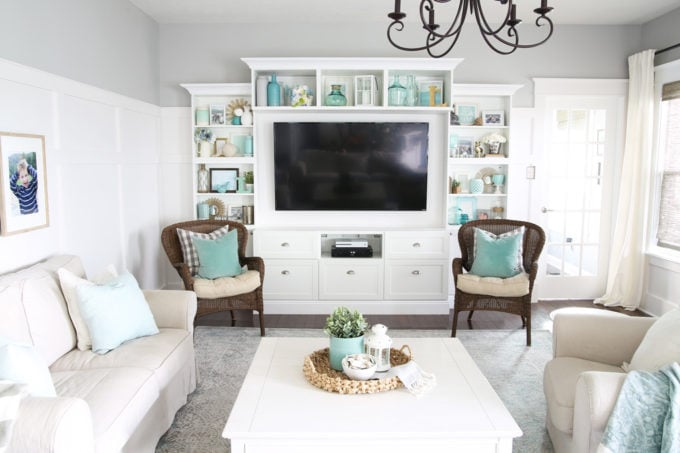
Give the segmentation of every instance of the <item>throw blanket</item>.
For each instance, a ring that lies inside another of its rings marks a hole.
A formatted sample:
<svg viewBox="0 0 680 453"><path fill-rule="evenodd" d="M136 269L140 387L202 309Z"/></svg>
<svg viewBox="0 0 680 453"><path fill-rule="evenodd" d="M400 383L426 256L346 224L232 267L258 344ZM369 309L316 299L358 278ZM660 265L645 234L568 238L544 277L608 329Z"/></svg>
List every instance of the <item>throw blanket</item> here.
<svg viewBox="0 0 680 453"><path fill-rule="evenodd" d="M680 365L673 363L655 372L637 371L629 371L607 425L598 452L613 453L634 452L680 452Z"/></svg>

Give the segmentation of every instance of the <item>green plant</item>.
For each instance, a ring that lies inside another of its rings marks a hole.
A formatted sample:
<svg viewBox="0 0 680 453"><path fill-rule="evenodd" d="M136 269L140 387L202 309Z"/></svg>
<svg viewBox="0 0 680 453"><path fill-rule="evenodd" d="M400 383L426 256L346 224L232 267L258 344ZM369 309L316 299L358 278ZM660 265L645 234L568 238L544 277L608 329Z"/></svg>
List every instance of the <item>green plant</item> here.
<svg viewBox="0 0 680 453"><path fill-rule="evenodd" d="M246 171L244 174L244 182L247 184L253 184L254 182L254 175L253 171Z"/></svg>
<svg viewBox="0 0 680 453"><path fill-rule="evenodd" d="M352 311L345 307L337 307L326 320L324 332L331 336L339 338L354 338L363 335L367 329L368 325L361 313L356 310Z"/></svg>

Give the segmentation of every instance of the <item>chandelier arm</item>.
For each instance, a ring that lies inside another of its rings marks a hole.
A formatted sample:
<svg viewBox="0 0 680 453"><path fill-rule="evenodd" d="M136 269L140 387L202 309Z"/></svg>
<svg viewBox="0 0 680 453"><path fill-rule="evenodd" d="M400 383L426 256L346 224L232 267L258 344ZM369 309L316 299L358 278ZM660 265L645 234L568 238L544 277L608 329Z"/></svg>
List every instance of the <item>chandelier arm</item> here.
<svg viewBox="0 0 680 453"><path fill-rule="evenodd" d="M510 17L513 4L512 0L509 0L506 15L500 26L494 30L488 22L485 17L483 10L481 6L480 0L471 0L471 10L473 10L480 30L483 34L494 35L500 33L507 24Z"/></svg>
<svg viewBox="0 0 680 453"><path fill-rule="evenodd" d="M464 19L468 9L468 4L470 0L459 0L458 9L454 18L448 30L444 33L438 33L434 30L430 30L431 35L438 38L448 38L454 36L459 36L465 21ZM423 20L422 10L421 11L421 20ZM423 21L423 25L425 28L426 23ZM440 0L433 0L436 1L443 2Z"/></svg>
<svg viewBox="0 0 680 453"><path fill-rule="evenodd" d="M500 38L496 35L488 35L482 32L481 34L483 39L492 50L499 54L508 55L516 51L518 47L518 42L519 38L517 33L514 27L512 27L508 30L508 34L515 37L515 42L513 43ZM499 43L507 46L508 50L505 50L499 46L496 45ZM491 40L490 38L494 38L498 43ZM480 27L481 31L481 25L477 25Z"/></svg>
<svg viewBox="0 0 680 453"><path fill-rule="evenodd" d="M436 58L440 58L444 56L450 52L453 47L457 42L461 34L460 32L462 29L460 26L457 34L453 35L453 39L446 49L446 50L439 54L434 54L431 49L435 46L430 46L427 48L427 52L431 57ZM443 40L441 38L435 45L440 43Z"/></svg>
<svg viewBox="0 0 680 453"><path fill-rule="evenodd" d="M420 51L428 49L428 45L417 47L406 47L398 44L392 39L391 32L392 28L395 27L396 31L402 31L404 28L404 23L398 20L395 20L388 26L387 31L387 36L388 40L392 45L398 49L406 51Z"/></svg>
<svg viewBox="0 0 680 453"><path fill-rule="evenodd" d="M534 43L528 44L518 44L518 36L516 36L515 43L512 43L496 35L492 35L496 40L506 45L511 46L518 48L532 48L540 45L544 43L552 36L554 29L554 25L551 19L544 15L542 15L536 19L535 23L537 27L541 27L545 25L538 22L546 21L549 26L548 35L543 39ZM515 30L515 35L517 35L516 30L513 26L511 30ZM510 34L510 29L507 33Z"/></svg>

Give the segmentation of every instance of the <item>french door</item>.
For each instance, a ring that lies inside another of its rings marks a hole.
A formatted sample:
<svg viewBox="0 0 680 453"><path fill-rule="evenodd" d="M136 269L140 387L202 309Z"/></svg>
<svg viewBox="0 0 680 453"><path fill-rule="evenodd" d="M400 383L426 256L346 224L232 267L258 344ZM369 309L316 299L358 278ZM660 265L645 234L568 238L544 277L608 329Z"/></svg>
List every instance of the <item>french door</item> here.
<svg viewBox="0 0 680 453"><path fill-rule="evenodd" d="M542 151L535 154L538 159L531 217L546 231L546 242L541 258L541 264L534 291L537 299L589 299L601 296L605 293L612 224L614 193L617 187L616 176L617 151L621 146L623 104L620 97L598 96L555 96L546 98L543 113Z"/></svg>

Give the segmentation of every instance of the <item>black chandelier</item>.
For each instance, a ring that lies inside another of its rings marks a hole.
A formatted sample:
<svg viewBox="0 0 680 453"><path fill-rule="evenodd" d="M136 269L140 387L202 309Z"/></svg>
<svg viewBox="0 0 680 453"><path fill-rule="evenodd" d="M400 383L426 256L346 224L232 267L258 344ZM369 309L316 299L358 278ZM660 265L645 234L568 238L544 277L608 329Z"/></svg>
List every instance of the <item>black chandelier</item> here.
<svg viewBox="0 0 680 453"><path fill-rule="evenodd" d="M474 15L479 29L487 45L497 53L506 55L512 53L519 48L529 48L538 46L544 43L551 37L554 27L552 20L546 16L553 8L547 5L547 0L541 0L541 6L533 10L538 16L535 21L537 28L548 24L547 35L542 40L528 44L521 44L516 26L522 21L516 17L516 6L512 0L496 0L502 5L507 5L507 11L504 19L500 25L493 27L487 20L481 6L481 0L458 0L458 8L455 16L449 28L444 32L438 32L440 25L436 23L434 3L448 3L452 0L421 0L419 9L422 26L427 32L425 45L417 47L407 47L397 44L393 38L393 34L404 29L403 19L407 16L401 10L401 0L395 0L395 9L387 15L393 20L387 29L387 36L390 43L399 50L414 51L426 50L431 57L438 58L447 54L454 46L460 36L467 13Z"/></svg>

